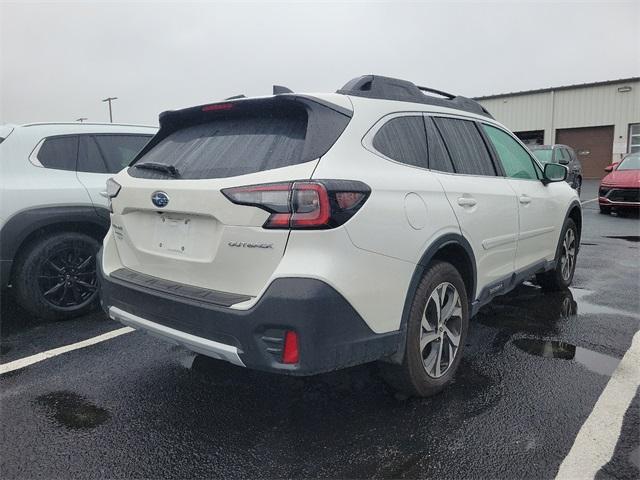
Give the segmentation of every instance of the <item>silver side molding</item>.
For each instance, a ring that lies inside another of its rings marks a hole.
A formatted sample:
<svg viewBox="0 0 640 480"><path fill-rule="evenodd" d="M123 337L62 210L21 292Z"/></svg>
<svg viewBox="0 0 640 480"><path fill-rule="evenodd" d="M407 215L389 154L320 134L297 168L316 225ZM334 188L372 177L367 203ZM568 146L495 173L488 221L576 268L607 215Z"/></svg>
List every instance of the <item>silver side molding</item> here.
<svg viewBox="0 0 640 480"><path fill-rule="evenodd" d="M233 364L244 367L245 365L239 356L238 351L236 347L214 341L193 335L161 325L132 314L116 307L109 307L109 317L126 325L134 328L144 330L165 340L182 345L195 352L214 358L227 361Z"/></svg>

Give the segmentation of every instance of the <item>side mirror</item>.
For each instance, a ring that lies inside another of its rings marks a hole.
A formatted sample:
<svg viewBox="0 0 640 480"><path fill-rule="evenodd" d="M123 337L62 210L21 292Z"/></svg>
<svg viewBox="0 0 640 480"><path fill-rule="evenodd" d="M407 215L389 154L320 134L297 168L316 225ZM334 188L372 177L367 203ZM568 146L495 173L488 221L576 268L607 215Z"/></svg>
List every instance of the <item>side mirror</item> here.
<svg viewBox="0 0 640 480"><path fill-rule="evenodd" d="M571 162L568 159L564 158L559 160L559 164L563 165L567 165Z"/></svg>
<svg viewBox="0 0 640 480"><path fill-rule="evenodd" d="M610 172L614 170L614 169L619 163L620 162L615 162L610 165L606 167L605 167L604 171L606 172Z"/></svg>
<svg viewBox="0 0 640 480"><path fill-rule="evenodd" d="M546 163L544 166L543 176L543 180L542 180L545 185L549 183L565 181L568 173L568 169L563 165L552 163Z"/></svg>

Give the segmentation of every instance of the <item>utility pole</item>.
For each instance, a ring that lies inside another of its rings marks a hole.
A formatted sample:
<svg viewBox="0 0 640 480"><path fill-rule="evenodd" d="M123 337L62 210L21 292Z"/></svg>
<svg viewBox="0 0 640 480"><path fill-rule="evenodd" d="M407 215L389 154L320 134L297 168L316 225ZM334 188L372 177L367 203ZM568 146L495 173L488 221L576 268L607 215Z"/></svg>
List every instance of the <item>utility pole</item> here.
<svg viewBox="0 0 640 480"><path fill-rule="evenodd" d="M89 119L86 117L79 117L81 118L77 118L76 121L81 123Z"/></svg>
<svg viewBox="0 0 640 480"><path fill-rule="evenodd" d="M112 101L117 99L119 97L108 97L104 99L103 98L102 102L108 102L109 106L109 113L110 123L113 123L112 112L112 105L111 103Z"/></svg>

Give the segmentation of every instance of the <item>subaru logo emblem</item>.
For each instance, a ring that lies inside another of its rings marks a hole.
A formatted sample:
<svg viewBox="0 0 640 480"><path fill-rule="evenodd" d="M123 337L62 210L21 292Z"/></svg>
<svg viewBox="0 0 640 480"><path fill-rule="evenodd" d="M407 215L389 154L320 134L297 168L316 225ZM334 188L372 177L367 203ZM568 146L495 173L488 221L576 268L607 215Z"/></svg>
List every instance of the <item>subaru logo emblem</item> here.
<svg viewBox="0 0 640 480"><path fill-rule="evenodd" d="M155 191L151 196L152 203L156 206L156 207L161 208L165 207L169 202L169 198L167 194L165 192L159 191Z"/></svg>

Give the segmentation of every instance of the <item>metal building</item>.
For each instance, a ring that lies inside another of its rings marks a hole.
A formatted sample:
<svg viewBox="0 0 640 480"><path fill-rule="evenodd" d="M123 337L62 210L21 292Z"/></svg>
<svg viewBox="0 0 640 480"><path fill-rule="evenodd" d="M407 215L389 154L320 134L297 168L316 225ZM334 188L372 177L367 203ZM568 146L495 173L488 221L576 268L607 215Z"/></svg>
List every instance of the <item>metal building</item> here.
<svg viewBox="0 0 640 480"><path fill-rule="evenodd" d="M585 178L601 178L604 174L603 169L613 161L619 161L625 153L640 151L640 77L623 79L485 96L476 98L495 118L517 134L525 143L532 144L562 143L574 147L582 163Z"/></svg>

